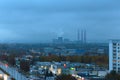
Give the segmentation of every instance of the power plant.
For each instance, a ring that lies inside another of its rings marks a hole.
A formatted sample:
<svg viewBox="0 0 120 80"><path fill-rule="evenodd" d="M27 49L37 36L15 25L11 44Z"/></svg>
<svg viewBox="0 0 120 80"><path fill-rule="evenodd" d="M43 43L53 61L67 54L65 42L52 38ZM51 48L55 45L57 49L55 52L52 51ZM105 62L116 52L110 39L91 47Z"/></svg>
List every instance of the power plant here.
<svg viewBox="0 0 120 80"><path fill-rule="evenodd" d="M82 43L86 43L86 30L84 29L81 30L81 36L80 35L80 30L78 28L77 37L77 41ZM81 39L79 38L81 37Z"/></svg>

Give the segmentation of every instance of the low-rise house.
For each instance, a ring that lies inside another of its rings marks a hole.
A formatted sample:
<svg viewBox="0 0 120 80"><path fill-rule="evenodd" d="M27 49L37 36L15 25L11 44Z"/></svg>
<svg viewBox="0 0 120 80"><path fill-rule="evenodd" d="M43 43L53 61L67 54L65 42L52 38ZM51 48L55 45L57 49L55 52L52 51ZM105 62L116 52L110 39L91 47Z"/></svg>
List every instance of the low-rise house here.
<svg viewBox="0 0 120 80"><path fill-rule="evenodd" d="M98 76L101 77L105 77L107 75L108 71L106 70L104 71L98 71Z"/></svg>
<svg viewBox="0 0 120 80"><path fill-rule="evenodd" d="M45 80L55 80L55 77L52 72L48 70L46 73L45 78Z"/></svg>

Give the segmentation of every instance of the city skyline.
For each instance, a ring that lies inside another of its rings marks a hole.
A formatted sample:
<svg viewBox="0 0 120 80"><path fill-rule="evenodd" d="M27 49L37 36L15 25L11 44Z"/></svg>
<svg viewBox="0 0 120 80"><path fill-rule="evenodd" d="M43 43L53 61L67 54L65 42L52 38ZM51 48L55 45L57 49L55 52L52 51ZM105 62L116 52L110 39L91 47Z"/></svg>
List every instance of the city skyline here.
<svg viewBox="0 0 120 80"><path fill-rule="evenodd" d="M87 32L87 41L98 42L106 41L106 42L110 39L119 39L120 37L120 31L119 33L120 26L120 22L119 24L120 18L120 4L119 6L120 1L104 0L99 0L97 1L91 0L45 0L1 0L0 3L0 29L0 33L1 39L0 37L0 42L31 42L35 43L40 42L49 42L53 41L51 40L60 36L71 39L72 40L77 40L77 29L85 29Z"/></svg>

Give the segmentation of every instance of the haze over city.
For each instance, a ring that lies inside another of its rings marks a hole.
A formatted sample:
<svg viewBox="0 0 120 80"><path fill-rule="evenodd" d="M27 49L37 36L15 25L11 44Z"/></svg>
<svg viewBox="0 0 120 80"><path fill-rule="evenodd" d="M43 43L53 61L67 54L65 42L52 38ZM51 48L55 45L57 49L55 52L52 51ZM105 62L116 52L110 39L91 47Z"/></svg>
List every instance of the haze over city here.
<svg viewBox="0 0 120 80"><path fill-rule="evenodd" d="M120 18L120 4L119 6L120 1L116 0L0 0L0 42L46 42L50 41L54 38L56 38L60 36L71 39L72 40L76 40L77 38L77 29L86 29L87 36L87 40L90 41L105 41L109 39L115 39L120 37L120 31L119 33L120 27L120 22L119 24Z"/></svg>
<svg viewBox="0 0 120 80"><path fill-rule="evenodd" d="M120 0L0 0L0 80L120 80Z"/></svg>

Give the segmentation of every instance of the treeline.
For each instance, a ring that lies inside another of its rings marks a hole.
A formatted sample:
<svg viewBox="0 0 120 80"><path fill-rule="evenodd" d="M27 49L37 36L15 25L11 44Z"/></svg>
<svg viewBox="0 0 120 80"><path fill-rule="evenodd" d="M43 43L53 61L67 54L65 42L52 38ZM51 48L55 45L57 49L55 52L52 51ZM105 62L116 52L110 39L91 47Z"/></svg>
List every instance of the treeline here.
<svg viewBox="0 0 120 80"><path fill-rule="evenodd" d="M63 61L67 61L74 62L87 63L94 63L100 65L107 65L108 63L108 56L104 55L100 56L57 56L54 55L50 56L42 56L40 57L40 61L49 61L47 62L56 61L58 62Z"/></svg>
<svg viewBox="0 0 120 80"><path fill-rule="evenodd" d="M120 80L120 74L119 73L115 73L117 72L113 70L114 71L112 71L105 76L105 79L108 80Z"/></svg>
<svg viewBox="0 0 120 80"><path fill-rule="evenodd" d="M11 66L17 66L16 63L16 59L15 61L16 56L19 56L15 54L11 54L9 55L0 55L0 60L8 64L6 65L9 66L7 65ZM30 61L24 60L19 60L20 69L25 72L28 72L30 69Z"/></svg>
<svg viewBox="0 0 120 80"><path fill-rule="evenodd" d="M8 64L14 66L16 62L15 61L16 54L11 54L9 55L0 55L0 60L3 61L7 61L5 62L10 63Z"/></svg>
<svg viewBox="0 0 120 80"><path fill-rule="evenodd" d="M70 75L67 75L63 74L61 75L56 77L56 80L78 80L76 78Z"/></svg>

